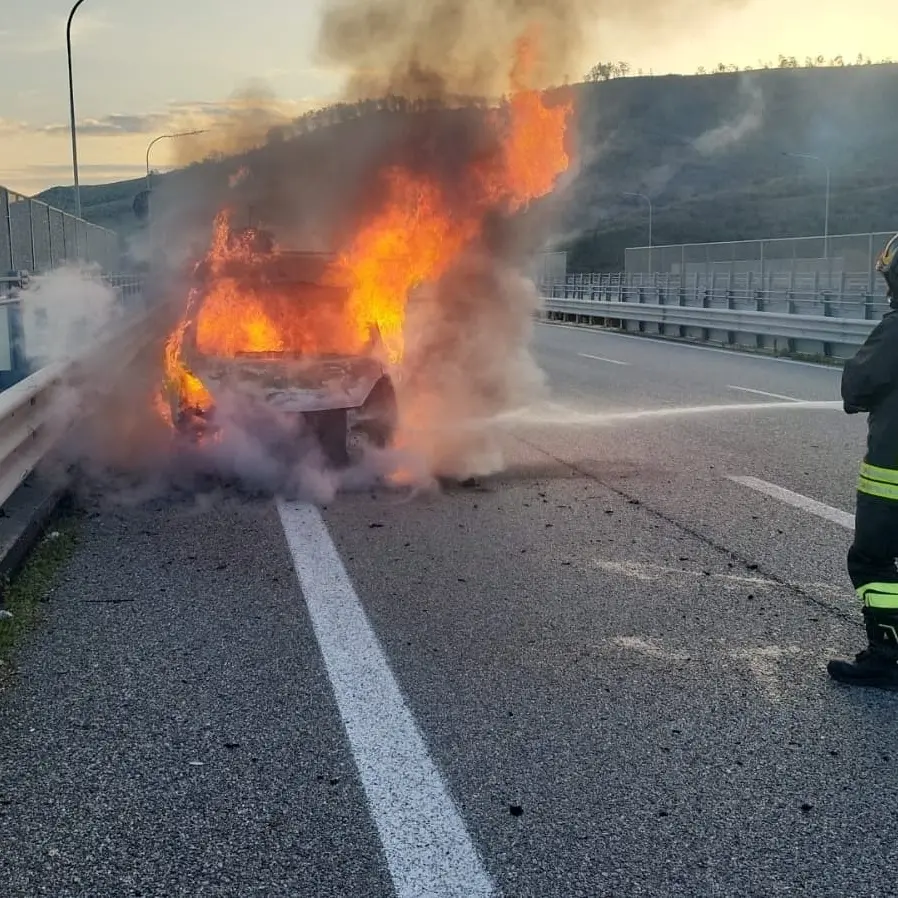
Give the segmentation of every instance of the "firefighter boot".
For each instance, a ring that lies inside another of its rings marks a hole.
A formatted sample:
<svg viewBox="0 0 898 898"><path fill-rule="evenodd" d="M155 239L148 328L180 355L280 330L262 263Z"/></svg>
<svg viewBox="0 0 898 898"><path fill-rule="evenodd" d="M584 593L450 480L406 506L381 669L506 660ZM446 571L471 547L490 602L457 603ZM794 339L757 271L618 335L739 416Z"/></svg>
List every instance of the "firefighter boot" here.
<svg viewBox="0 0 898 898"><path fill-rule="evenodd" d="M854 661L831 660L826 668L833 679L846 684L898 691L898 615L893 611L886 611L864 607L863 611L868 639L868 647L856 655Z"/></svg>

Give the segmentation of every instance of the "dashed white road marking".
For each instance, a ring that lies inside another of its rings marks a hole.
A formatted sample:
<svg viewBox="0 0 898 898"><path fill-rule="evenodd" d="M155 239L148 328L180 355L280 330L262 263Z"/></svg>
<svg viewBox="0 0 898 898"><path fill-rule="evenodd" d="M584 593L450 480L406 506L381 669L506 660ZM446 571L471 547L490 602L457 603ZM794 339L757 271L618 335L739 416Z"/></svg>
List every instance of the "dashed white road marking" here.
<svg viewBox="0 0 898 898"><path fill-rule="evenodd" d="M760 411L789 409L816 410L842 410L842 401L791 401L751 402L694 406L678 406L617 412L585 411L557 402L545 402L500 413L489 421L539 425L598 426L633 420L742 412L753 413Z"/></svg>
<svg viewBox="0 0 898 898"><path fill-rule="evenodd" d="M747 665L771 701L780 702L785 698L789 686L794 686L780 670L781 664L784 659L800 657L801 653L799 646L782 646L772 645L730 651L730 657Z"/></svg>
<svg viewBox="0 0 898 898"><path fill-rule="evenodd" d="M629 578L641 582L665 582L675 584L677 588L691 587L690 581L712 581L722 589L730 588L741 591L747 586L757 590L780 590L783 582L760 576L717 572L707 569L697 569L673 567L645 562L633 562L598 559L591 562L593 566L607 573ZM797 585L806 590L825 595L831 594L836 597L844 594L842 586L831 583L803 582Z"/></svg>
<svg viewBox="0 0 898 898"><path fill-rule="evenodd" d="M278 499L277 506L288 545L375 824L376 824L398 898L486 898L496 893L452 799L432 759L352 585L319 511L314 506Z"/></svg>
<svg viewBox="0 0 898 898"><path fill-rule="evenodd" d="M650 637L646 638L631 636L619 636L613 638L612 642L621 648L627 649L661 661L672 662L686 662L691 660L690 655L665 649L657 640Z"/></svg>
<svg viewBox="0 0 898 898"><path fill-rule="evenodd" d="M799 402L806 401L799 398L760 390L736 385L727 385L728 389L759 395L771 398L794 402Z"/></svg>
<svg viewBox="0 0 898 898"><path fill-rule="evenodd" d="M755 477L730 475L727 479L801 509L850 530L854 530L854 516L847 512Z"/></svg>
<svg viewBox="0 0 898 898"><path fill-rule="evenodd" d="M663 337L649 334L624 334L596 327L540 321L534 322L544 327L562 329L618 340L638 340L648 344L661 344L671 347L678 347L682 349L723 354L733 358L800 366L826 370L840 376L843 370L837 366L769 356L758 353L721 348L668 339Z"/></svg>
<svg viewBox="0 0 898 898"><path fill-rule="evenodd" d="M632 364L629 362L618 360L600 356L583 353L578 353L579 357L599 361L622 366L628 366Z"/></svg>

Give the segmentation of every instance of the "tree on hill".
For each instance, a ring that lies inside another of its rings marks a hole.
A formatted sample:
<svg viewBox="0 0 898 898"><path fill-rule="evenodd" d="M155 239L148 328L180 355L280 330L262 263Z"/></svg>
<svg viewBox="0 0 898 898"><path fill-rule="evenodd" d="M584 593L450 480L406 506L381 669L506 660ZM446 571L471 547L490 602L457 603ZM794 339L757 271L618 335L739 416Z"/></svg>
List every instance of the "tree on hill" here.
<svg viewBox="0 0 898 898"><path fill-rule="evenodd" d="M627 77L632 70L630 64L624 61L619 62L601 62L594 65L584 77L584 80L591 83L610 80L614 78Z"/></svg>
<svg viewBox="0 0 898 898"><path fill-rule="evenodd" d="M847 62L842 54L829 58L821 54L813 57L807 55L802 63L795 55L779 54L776 62L758 60L757 64L743 67L733 63L719 62L710 67L700 65L696 71L696 75L706 75L758 71L774 69L809 69L814 68L883 65L893 64L894 60L890 56L874 61L860 52L853 62ZM592 83L627 77L634 73L633 67L625 61L619 62L600 62L593 66L584 76L584 81ZM641 68L636 73L642 77L645 73Z"/></svg>

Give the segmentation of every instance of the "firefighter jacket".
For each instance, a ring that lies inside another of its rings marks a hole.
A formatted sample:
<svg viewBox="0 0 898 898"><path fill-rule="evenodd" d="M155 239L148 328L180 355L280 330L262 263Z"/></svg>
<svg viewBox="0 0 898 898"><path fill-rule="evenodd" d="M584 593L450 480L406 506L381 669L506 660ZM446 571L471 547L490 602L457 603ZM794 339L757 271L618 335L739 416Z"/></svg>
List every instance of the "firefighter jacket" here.
<svg viewBox="0 0 898 898"><path fill-rule="evenodd" d="M890 310L876 326L853 358L845 362L841 382L841 393L845 411L849 414L868 413L867 449L861 468L858 483L859 492L898 502L898 311Z"/></svg>

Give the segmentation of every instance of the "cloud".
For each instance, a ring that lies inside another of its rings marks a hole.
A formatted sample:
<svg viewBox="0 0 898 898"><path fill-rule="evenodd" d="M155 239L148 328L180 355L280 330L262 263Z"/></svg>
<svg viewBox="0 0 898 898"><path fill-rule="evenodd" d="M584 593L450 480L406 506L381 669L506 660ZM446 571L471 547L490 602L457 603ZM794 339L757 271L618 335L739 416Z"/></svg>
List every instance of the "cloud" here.
<svg viewBox="0 0 898 898"><path fill-rule="evenodd" d="M1 118L0 119L0 135L8 135L20 133L30 130L27 123Z"/></svg>
<svg viewBox="0 0 898 898"><path fill-rule="evenodd" d="M198 128L215 128L217 124L233 121L235 114L268 113L274 119L288 120L299 116L313 108L323 105L327 101L316 98L307 98L296 100L281 100L253 97L240 97L224 101L199 101L170 103L166 112L130 113L119 113L78 121L78 135L98 137L119 137L138 134L155 134ZM70 129L69 122L30 127L23 123L10 123L0 119L0 134L4 129L4 125L15 125L17 129L45 135L69 135Z"/></svg>
<svg viewBox="0 0 898 898"><path fill-rule="evenodd" d="M153 113L147 114L111 114L98 119L86 119L78 122L78 131L79 135L104 136L119 136L133 134L149 133L166 127L170 119L169 115ZM58 123L45 126L35 129L39 133L51 135L63 133L69 135L70 125Z"/></svg>
<svg viewBox="0 0 898 898"><path fill-rule="evenodd" d="M145 173L145 168L144 164L132 163L83 163L79 162L79 171L107 172L113 169L118 172L130 172ZM27 171L58 172L71 172L71 163L40 163L28 166Z"/></svg>

